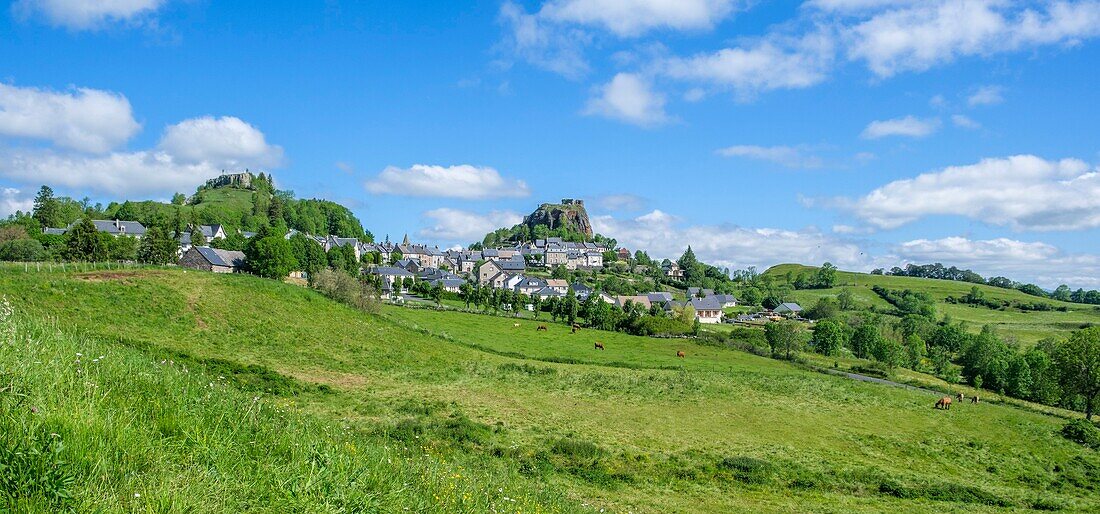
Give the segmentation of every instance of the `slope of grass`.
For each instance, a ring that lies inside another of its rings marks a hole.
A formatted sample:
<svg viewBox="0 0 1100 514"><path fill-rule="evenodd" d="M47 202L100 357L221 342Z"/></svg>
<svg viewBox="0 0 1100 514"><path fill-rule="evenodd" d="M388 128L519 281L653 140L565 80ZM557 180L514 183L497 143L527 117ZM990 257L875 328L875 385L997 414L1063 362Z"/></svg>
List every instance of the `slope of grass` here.
<svg viewBox="0 0 1100 514"><path fill-rule="evenodd" d="M535 333L536 322L453 312L387 308L378 316L356 312L302 288L249 277L160 270L84 273L28 273L3 271L0 287L29 318L55 321L63 337L85 334L109 352L122 352L138 360L183 362L213 383L245 403L223 407L234 424L254 395L266 406L317 424L343 427L385 448L430 446L448 462L467 468L456 473L493 477L551 507L564 505L532 484L543 484L578 503L563 509L644 512L991 512L1036 507L1086 511L1100 508L1095 493L1100 484L1100 456L1056 435L1063 419L998 405L965 405L948 412L932 411L933 396L804 371L776 361L677 340L660 340L585 330L570 335L563 325L549 324L549 333ZM165 406L187 402L165 387L155 394ZM477 494L493 493L493 481L474 480ZM60 394L46 397L51 409L69 408ZM208 459L221 458L216 448L197 451ZM40 370L44 385L61 371ZM130 369L137 378L160 369ZM102 469L112 470L123 464L109 460ZM88 411L103 412L108 406L91 404ZM602 352L591 347L598 339L608 349ZM314 503L308 510L338 510ZM674 357L678 348L688 353L686 360ZM195 453L185 445L177 458ZM109 416L136 417L126 410ZM320 501L307 494L302 505Z"/></svg>
<svg viewBox="0 0 1100 514"><path fill-rule="evenodd" d="M860 305L874 308L880 312L891 312L893 307L870 289L877 285L888 289L921 291L927 293L936 300L938 314L969 323L975 332L985 325L993 325L1001 335L1014 337L1024 343L1033 343L1047 337L1063 337L1075 330L1094 324L1100 324L1100 310L1095 306L1071 303L1035 297L1018 291L977 284L986 298L1011 301L1047 303L1055 307L1065 307L1068 311L1022 312L1016 309L995 310L980 306L945 303L947 296L958 298L965 297L976 284L955 281L875 275L851 272L837 272L837 288L794 291L791 298L807 309L823 297L835 297L843 290L849 290ZM782 281L789 272L796 277L801 273L812 274L816 268L793 264L784 264L769 269L765 274Z"/></svg>

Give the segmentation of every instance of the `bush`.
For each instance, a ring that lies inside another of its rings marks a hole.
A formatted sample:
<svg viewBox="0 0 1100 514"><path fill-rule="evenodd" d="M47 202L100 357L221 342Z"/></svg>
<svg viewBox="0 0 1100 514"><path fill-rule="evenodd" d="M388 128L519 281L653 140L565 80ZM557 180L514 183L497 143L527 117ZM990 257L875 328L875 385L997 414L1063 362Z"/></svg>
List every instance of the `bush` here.
<svg viewBox="0 0 1100 514"><path fill-rule="evenodd" d="M1063 426L1061 432L1064 437L1070 440L1094 449L1100 450L1100 428L1098 428L1092 423L1083 419L1075 419Z"/></svg>
<svg viewBox="0 0 1100 514"><path fill-rule="evenodd" d="M313 277L313 288L317 290L326 296L360 310L371 313L376 313L379 309L379 301L375 290L370 286L341 271L335 271L331 269L325 269L316 273Z"/></svg>

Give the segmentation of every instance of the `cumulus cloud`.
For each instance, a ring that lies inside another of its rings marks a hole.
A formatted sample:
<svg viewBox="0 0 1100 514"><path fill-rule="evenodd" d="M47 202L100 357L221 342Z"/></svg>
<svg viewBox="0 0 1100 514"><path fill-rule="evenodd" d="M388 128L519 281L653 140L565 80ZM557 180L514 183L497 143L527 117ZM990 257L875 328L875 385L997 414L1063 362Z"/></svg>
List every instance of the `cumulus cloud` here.
<svg viewBox="0 0 1100 514"><path fill-rule="evenodd" d="M451 208L438 208L423 213L423 217L430 224L418 232L419 236L433 241L452 242L460 242L479 241L488 233L500 228L505 228L513 226L521 222L523 218L520 214L510 211L493 211L483 214Z"/></svg>
<svg viewBox="0 0 1100 514"><path fill-rule="evenodd" d="M268 144L263 133L255 127L236 117L228 116L217 118L207 116L185 120L167 127L158 147L180 161L188 163L211 162L228 167L242 167L246 165L265 167L274 167L281 164L283 157L283 151L281 147Z"/></svg>
<svg viewBox="0 0 1100 514"><path fill-rule="evenodd" d="M870 225L881 228L895 228L925 217L937 215L958 215L991 224L1008 226L1014 229L1043 231L1076 230L1100 227L1100 173L1082 161L1074 159L1051 161L1030 154L987 159L971 165L950 167L920 175L915 178L895 181L883 186L856 200L842 200L836 204Z"/></svg>
<svg viewBox="0 0 1100 514"><path fill-rule="evenodd" d="M416 164L408 168L387 167L376 177L366 183L367 190L374 194L382 194L427 197L442 197L466 199L482 199L529 196L530 191L525 181L503 178L495 168L466 165L444 166Z"/></svg>
<svg viewBox="0 0 1100 514"><path fill-rule="evenodd" d="M104 153L124 143L140 130L140 125L134 120L131 105L124 96L111 92L85 88L76 88L63 92L53 91L30 87L18 87L0 83L0 135L49 141L60 147L94 153Z"/></svg>
<svg viewBox="0 0 1100 514"><path fill-rule="evenodd" d="M899 243L893 250L902 260L917 263L941 262L967 269L971 269L985 276L1006 276L1018 281L1031 282L1047 288L1054 288L1061 284L1070 284L1076 287L1100 287L1100 256L1085 254L1069 254L1052 245L1041 242L1027 242L1005 238L985 240L973 240L962 237L948 237L934 240L920 239Z"/></svg>
<svg viewBox="0 0 1100 514"><path fill-rule="evenodd" d="M787 262L819 263L829 261L848 269L867 269L869 259L858 246L812 229L798 231L768 228L747 228L734 225L687 225L674 216L659 210L655 210L643 215L629 219L622 219L611 216L596 216L592 218L594 231L605 234L613 234L620 243L627 247L647 249L652 257L677 259L689 244L701 260L716 265L733 268L752 266L764 267Z"/></svg>
<svg viewBox="0 0 1100 514"><path fill-rule="evenodd" d="M584 56L584 48L592 38L581 30L549 24L537 15L528 13L520 6L507 0L500 9L499 22L507 29L503 45L508 51L517 57L537 67L574 79L579 78L589 71L589 66Z"/></svg>
<svg viewBox="0 0 1100 514"><path fill-rule="evenodd" d="M968 129L976 129L981 128L981 124L974 120L964 115L953 115L951 118L953 124L958 127Z"/></svg>
<svg viewBox="0 0 1100 514"><path fill-rule="evenodd" d="M550 20L601 27L621 37L637 36L654 29L689 30L703 30L712 28L716 23L730 15L737 7L746 2L731 0L552 0L543 6L538 15Z"/></svg>
<svg viewBox="0 0 1100 514"><path fill-rule="evenodd" d="M999 86L984 86L979 88L968 97L967 101L970 106L994 105L1003 102L1003 89Z"/></svg>
<svg viewBox="0 0 1100 514"><path fill-rule="evenodd" d="M1055 1L1041 2L1043 8L1038 10L1002 0L931 0L881 11L845 30L849 58L865 61L872 72L882 77L888 77L903 71L920 71L967 56L984 56L1053 44L1072 44L1082 39L1100 35L1100 2L1089 0L1074 2Z"/></svg>
<svg viewBox="0 0 1100 514"><path fill-rule="evenodd" d="M823 31L796 38L775 35L760 40L688 57L671 57L659 61L654 65L659 72L671 78L694 82L706 83L716 87L732 90L744 97L763 91L778 89L798 89L810 87L824 81L833 62L835 52L833 39Z"/></svg>
<svg viewBox="0 0 1100 514"><path fill-rule="evenodd" d="M589 100L583 112L587 115L596 115L618 120L644 127L651 127L667 122L668 118L664 110L665 98L662 94L655 92L649 82L638 74L619 73L608 83L600 87L596 95Z"/></svg>
<svg viewBox="0 0 1100 514"><path fill-rule="evenodd" d="M899 136L920 138L925 137L935 132L939 126L939 120L934 118L928 119L922 119L911 116L907 116L899 118L872 121L860 135L865 139L877 139L892 136Z"/></svg>
<svg viewBox="0 0 1100 514"><path fill-rule="evenodd" d="M18 211L27 212L31 211L33 207L33 199L27 195L23 195L19 189L11 188L0 188L0 217L6 217Z"/></svg>
<svg viewBox="0 0 1100 514"><path fill-rule="evenodd" d="M38 15L44 17L46 21L55 26L61 26L76 30L93 29L114 22L133 22L154 12L167 2L164 0L17 0L12 6L13 13L22 18Z"/></svg>
<svg viewBox="0 0 1100 514"><path fill-rule="evenodd" d="M804 148L788 146L772 146L736 145L718 150L718 154L729 157L740 157L771 162L790 168L798 168L803 169L818 168L823 165L822 159L818 156L807 154Z"/></svg>

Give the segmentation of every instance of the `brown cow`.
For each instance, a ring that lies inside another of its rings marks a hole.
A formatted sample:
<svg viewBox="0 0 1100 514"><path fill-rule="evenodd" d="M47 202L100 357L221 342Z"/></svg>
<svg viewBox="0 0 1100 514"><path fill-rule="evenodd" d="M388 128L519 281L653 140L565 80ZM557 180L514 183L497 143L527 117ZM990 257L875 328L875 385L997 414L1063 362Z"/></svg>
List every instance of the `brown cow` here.
<svg viewBox="0 0 1100 514"><path fill-rule="evenodd" d="M572 333L574 334L581 329L581 326L579 324L573 323L571 329L572 327Z"/></svg>
<svg viewBox="0 0 1100 514"><path fill-rule="evenodd" d="M938 409L949 410L952 403L951 397L945 396L936 402L935 407Z"/></svg>
<svg viewBox="0 0 1100 514"><path fill-rule="evenodd" d="M676 356L679 358L685 358L686 356L685 352L681 350L682 351L677 351L677 352Z"/></svg>
<svg viewBox="0 0 1100 514"><path fill-rule="evenodd" d="M960 392L960 393L957 394L957 396L956 400L961 403L962 402L966 399L965 398L964 394Z"/></svg>
<svg viewBox="0 0 1100 514"><path fill-rule="evenodd" d="M594 345L594 349L603 350L605 349L603 343L599 342L595 342Z"/></svg>
<svg viewBox="0 0 1100 514"><path fill-rule="evenodd" d="M548 327L545 325L539 325L536 329L537 333L539 331L548 331Z"/></svg>
<svg viewBox="0 0 1100 514"><path fill-rule="evenodd" d="M980 403L980 400L978 395L974 395L971 399L971 403L973 404L977 404Z"/></svg>

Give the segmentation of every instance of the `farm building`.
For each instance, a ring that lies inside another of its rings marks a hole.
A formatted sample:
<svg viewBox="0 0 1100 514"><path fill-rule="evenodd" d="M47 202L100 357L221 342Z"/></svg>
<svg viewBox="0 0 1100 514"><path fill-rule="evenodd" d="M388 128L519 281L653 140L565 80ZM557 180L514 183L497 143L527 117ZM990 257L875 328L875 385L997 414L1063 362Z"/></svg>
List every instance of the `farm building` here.
<svg viewBox="0 0 1100 514"><path fill-rule="evenodd" d="M179 266L218 273L230 273L239 272L244 267L245 257L244 252L218 249L204 246L200 247L194 246L184 253L179 262Z"/></svg>

